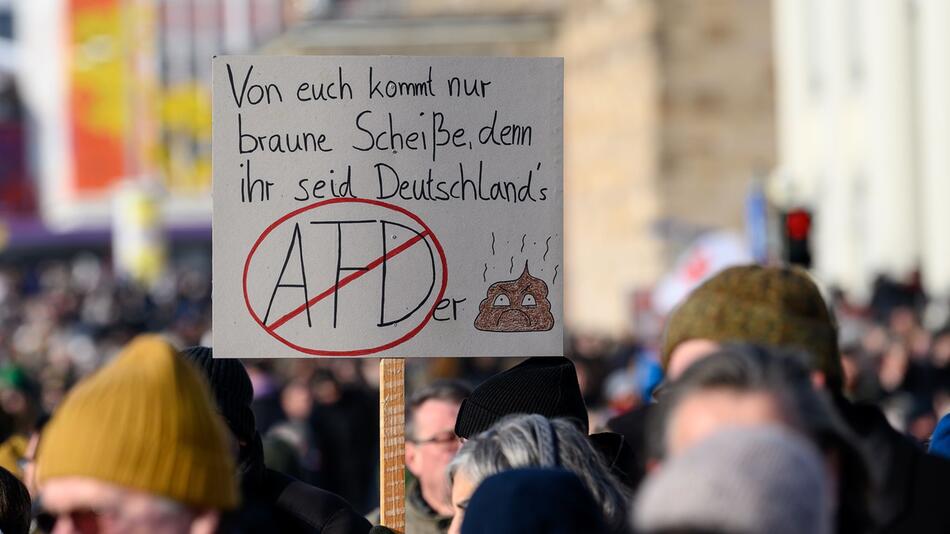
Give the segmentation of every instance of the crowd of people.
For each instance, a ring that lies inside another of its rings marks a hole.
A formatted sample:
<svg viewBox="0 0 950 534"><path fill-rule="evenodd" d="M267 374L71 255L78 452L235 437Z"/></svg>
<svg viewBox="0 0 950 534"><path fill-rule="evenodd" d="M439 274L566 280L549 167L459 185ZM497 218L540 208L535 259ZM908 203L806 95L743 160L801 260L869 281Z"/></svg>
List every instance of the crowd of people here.
<svg viewBox="0 0 950 534"><path fill-rule="evenodd" d="M950 532L950 510L943 505L950 467L950 331L922 320L923 297L911 287L881 282L868 308L854 307L841 294L825 299L809 275L798 268L748 266L726 269L698 287L666 319L662 337L611 341L594 337L571 337L564 358L490 359L418 359L408 361L406 428L406 531L410 533L857 533ZM238 360L210 349L210 266L205 256L176 263L162 280L148 290L115 276L101 258L85 254L74 259L25 263L0 269L0 532L388 532L378 521L378 360Z"/></svg>

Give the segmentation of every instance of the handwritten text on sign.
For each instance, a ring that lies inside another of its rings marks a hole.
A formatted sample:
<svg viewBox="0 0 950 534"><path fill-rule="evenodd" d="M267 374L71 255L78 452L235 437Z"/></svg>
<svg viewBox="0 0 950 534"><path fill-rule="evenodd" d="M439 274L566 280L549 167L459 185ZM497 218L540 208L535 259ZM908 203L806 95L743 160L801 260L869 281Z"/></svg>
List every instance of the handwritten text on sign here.
<svg viewBox="0 0 950 534"><path fill-rule="evenodd" d="M217 57L213 64L214 254L213 330L216 354L232 357L352 356L517 356L562 354L562 61L558 59L353 57L230 57Z"/></svg>

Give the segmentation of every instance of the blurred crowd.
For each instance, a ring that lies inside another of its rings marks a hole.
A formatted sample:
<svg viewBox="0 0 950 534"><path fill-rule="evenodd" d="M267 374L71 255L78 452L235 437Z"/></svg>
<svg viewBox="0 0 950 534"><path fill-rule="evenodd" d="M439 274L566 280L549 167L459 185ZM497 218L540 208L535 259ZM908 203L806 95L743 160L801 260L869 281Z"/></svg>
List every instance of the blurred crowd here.
<svg viewBox="0 0 950 534"><path fill-rule="evenodd" d="M807 274L796 269L747 267L726 270L699 287L669 316L663 335L619 340L575 335L566 339L566 358L494 359L415 358L407 362L407 532L706 532L728 534L759 532L950 532L950 513L939 504L950 478L950 461L939 458L950 444L950 326L923 322L926 297L913 285L879 280L869 306L858 308L838 293L825 300ZM215 358L210 348L210 259L206 252L177 258L160 281L147 289L116 275L104 257L86 253L69 259L24 261L0 266L0 468L0 520L25 514L26 523L0 523L1 532L368 532L378 521L378 360L240 360Z"/></svg>

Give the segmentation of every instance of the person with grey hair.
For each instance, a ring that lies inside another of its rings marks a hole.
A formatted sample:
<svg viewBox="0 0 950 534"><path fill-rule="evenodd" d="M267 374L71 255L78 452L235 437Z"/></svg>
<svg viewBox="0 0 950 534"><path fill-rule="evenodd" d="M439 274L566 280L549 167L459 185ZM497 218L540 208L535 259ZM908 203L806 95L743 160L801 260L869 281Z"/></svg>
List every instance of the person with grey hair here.
<svg viewBox="0 0 950 534"><path fill-rule="evenodd" d="M663 392L652 421L654 458L674 457L711 435L727 427L752 427L766 425L778 425L796 432L810 439L822 452L835 480L836 523L838 532L859 533L871 529L868 507L869 487L867 465L847 427L834 410L829 400L814 388L809 371L801 361L805 356L783 349L747 344L729 345L693 364Z"/></svg>
<svg viewBox="0 0 950 534"><path fill-rule="evenodd" d="M418 390L410 398L406 405L405 456L405 465L415 478L406 487L406 522L407 532L423 534L445 534L452 520L453 510L450 500L450 488L445 475L447 467L461 445L460 440L453 431L461 403L471 392L470 387L459 381L439 380ZM375 524L379 522L378 509L367 517Z"/></svg>
<svg viewBox="0 0 950 534"><path fill-rule="evenodd" d="M723 429L695 444L650 474L641 486L633 506L633 525L638 533L647 534L700 532L722 534L766 533L773 534L828 534L832 533L831 484L822 458L815 446L799 434L778 426Z"/></svg>
<svg viewBox="0 0 950 534"><path fill-rule="evenodd" d="M600 507L606 523L613 533L625 530L625 518L628 495L624 486L610 471L603 459L573 422L563 418L548 419L539 414L508 416L495 423L490 429L474 437L463 445L456 457L449 465L448 472L455 514L448 533L453 534L460 532L468 500L482 481L488 477L510 469L535 467L564 469L578 476Z"/></svg>

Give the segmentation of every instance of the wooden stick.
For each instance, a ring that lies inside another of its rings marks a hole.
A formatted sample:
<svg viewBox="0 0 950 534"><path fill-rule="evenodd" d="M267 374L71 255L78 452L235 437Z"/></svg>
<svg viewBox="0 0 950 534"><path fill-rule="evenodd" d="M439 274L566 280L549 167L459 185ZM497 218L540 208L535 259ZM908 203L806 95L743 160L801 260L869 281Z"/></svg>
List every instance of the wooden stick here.
<svg viewBox="0 0 950 534"><path fill-rule="evenodd" d="M380 523L400 534L405 533L405 446L404 442L405 392L405 358L383 358L380 362L380 389L379 394L380 422Z"/></svg>

